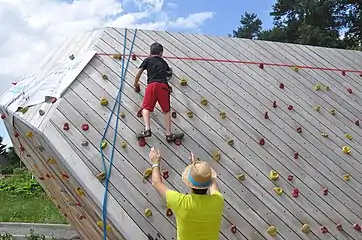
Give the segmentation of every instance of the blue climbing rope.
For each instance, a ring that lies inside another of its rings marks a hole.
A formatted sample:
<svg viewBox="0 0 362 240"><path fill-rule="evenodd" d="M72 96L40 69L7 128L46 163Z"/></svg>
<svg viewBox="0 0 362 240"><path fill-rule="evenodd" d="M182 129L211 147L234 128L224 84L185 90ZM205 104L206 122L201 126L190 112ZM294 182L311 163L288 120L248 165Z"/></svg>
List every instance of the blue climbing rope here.
<svg viewBox="0 0 362 240"><path fill-rule="evenodd" d="M105 174L105 189L102 207L102 211L103 233L103 239L106 240L107 238L106 230L107 212L108 189L109 181L111 173L111 169L113 165L114 154L118 130L118 126L120 111L123 83L125 79L131 55L136 37L137 29L135 29L134 35L132 40L128 57L126 67L124 67L124 61L126 52L127 34L127 28L125 28L124 34L123 55L121 67L120 87L119 88L116 99L113 106L104 132L102 138L100 142L100 150L102 158L103 166ZM105 139L112 117L113 117L116 104L118 104L117 107L116 123L114 133L113 144L110 160L110 164L108 172L107 170L105 158L103 151L102 143Z"/></svg>

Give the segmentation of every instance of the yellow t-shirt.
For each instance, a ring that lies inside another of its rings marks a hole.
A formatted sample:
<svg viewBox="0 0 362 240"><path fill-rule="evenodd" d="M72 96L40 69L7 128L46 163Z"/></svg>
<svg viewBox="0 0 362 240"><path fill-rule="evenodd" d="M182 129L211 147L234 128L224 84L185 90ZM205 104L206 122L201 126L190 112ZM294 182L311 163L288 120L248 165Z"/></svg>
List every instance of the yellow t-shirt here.
<svg viewBox="0 0 362 240"><path fill-rule="evenodd" d="M221 193L217 192L211 195L183 194L173 190L168 190L166 193L166 197L167 207L171 209L175 215L177 227L177 240L219 240L219 233L224 204L224 199Z"/></svg>

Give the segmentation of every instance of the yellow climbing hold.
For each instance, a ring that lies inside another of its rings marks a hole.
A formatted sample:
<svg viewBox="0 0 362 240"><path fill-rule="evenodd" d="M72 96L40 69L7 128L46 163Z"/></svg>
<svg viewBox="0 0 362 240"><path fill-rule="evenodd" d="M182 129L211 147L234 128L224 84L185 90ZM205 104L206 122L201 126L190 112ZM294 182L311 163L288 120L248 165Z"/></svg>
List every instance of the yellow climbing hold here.
<svg viewBox="0 0 362 240"><path fill-rule="evenodd" d="M118 60L122 59L122 55L120 54L115 54L114 53L113 58Z"/></svg>
<svg viewBox="0 0 362 240"><path fill-rule="evenodd" d="M20 112L24 114L28 111L29 107L23 107L25 108L20 108Z"/></svg>
<svg viewBox="0 0 362 240"><path fill-rule="evenodd" d="M272 236L276 236L277 234L277 230L275 226L271 226L267 229L267 233Z"/></svg>
<svg viewBox="0 0 362 240"><path fill-rule="evenodd" d="M121 112L120 115L121 118L125 118L125 113L123 112Z"/></svg>
<svg viewBox="0 0 362 240"><path fill-rule="evenodd" d="M350 179L350 174L345 174L344 176L343 174L343 178L345 181L349 181Z"/></svg>
<svg viewBox="0 0 362 240"><path fill-rule="evenodd" d="M108 80L108 76L104 74L102 74L102 79L104 80Z"/></svg>
<svg viewBox="0 0 362 240"><path fill-rule="evenodd" d="M108 141L104 140L101 142L101 149L102 149L106 148L108 143L106 142Z"/></svg>
<svg viewBox="0 0 362 240"><path fill-rule="evenodd" d="M221 157L221 155L220 151L216 150L215 149L212 153L212 156L215 161L219 161Z"/></svg>
<svg viewBox="0 0 362 240"><path fill-rule="evenodd" d="M300 69L296 66L292 67L292 70L296 72L300 71L298 70Z"/></svg>
<svg viewBox="0 0 362 240"><path fill-rule="evenodd" d="M275 187L273 188L274 190L279 196L282 195L283 191L284 190L280 187Z"/></svg>
<svg viewBox="0 0 362 240"><path fill-rule="evenodd" d="M102 173L98 173L96 176L96 177L99 181L103 181L105 178L105 172L100 172Z"/></svg>
<svg viewBox="0 0 362 240"><path fill-rule="evenodd" d="M314 109L318 112L319 112L321 107L320 106L316 106Z"/></svg>
<svg viewBox="0 0 362 240"><path fill-rule="evenodd" d="M351 135L346 133L345 136L347 139L352 140L353 138Z"/></svg>
<svg viewBox="0 0 362 240"><path fill-rule="evenodd" d="M143 182L147 181L151 176L152 174L152 168L147 168L149 169L146 169L143 175Z"/></svg>
<svg viewBox="0 0 362 240"><path fill-rule="evenodd" d="M220 115L221 119L225 119L226 117L226 113L224 112L220 112Z"/></svg>
<svg viewBox="0 0 362 240"><path fill-rule="evenodd" d="M244 181L245 179L245 175L243 174L238 174L240 175L236 175L237 179L240 181Z"/></svg>
<svg viewBox="0 0 362 240"><path fill-rule="evenodd" d="M29 138L33 137L33 133L32 132L28 132L24 135L27 135L25 136Z"/></svg>
<svg viewBox="0 0 362 240"><path fill-rule="evenodd" d="M324 137L328 137L328 135L329 134L325 133L320 134Z"/></svg>
<svg viewBox="0 0 362 240"><path fill-rule="evenodd" d="M269 174L269 178L274 181L278 179L279 175L276 171L272 170L271 170Z"/></svg>
<svg viewBox="0 0 362 240"><path fill-rule="evenodd" d="M180 81L180 85L182 86L186 86L187 84L187 80L184 78L183 77Z"/></svg>
<svg viewBox="0 0 362 240"><path fill-rule="evenodd" d="M85 194L83 190L79 187L78 187L76 191L78 196L84 196Z"/></svg>
<svg viewBox="0 0 362 240"><path fill-rule="evenodd" d="M227 139L227 144L231 146L234 145L234 140L230 139L228 141Z"/></svg>
<svg viewBox="0 0 362 240"><path fill-rule="evenodd" d="M314 87L316 91L319 91L321 89L321 85L320 84L316 84Z"/></svg>
<svg viewBox="0 0 362 240"><path fill-rule="evenodd" d="M349 154L351 150L350 149L348 146L343 146L342 149L343 152L347 154Z"/></svg>
<svg viewBox="0 0 362 240"><path fill-rule="evenodd" d="M336 110L334 109L330 109L329 112L333 115L335 115L336 114Z"/></svg>
<svg viewBox="0 0 362 240"><path fill-rule="evenodd" d="M204 107L205 106L208 104L208 101L204 98L201 99L201 103Z"/></svg>
<svg viewBox="0 0 362 240"><path fill-rule="evenodd" d="M50 164L56 164L56 160L54 158L50 158L46 161Z"/></svg>
<svg viewBox="0 0 362 240"><path fill-rule="evenodd" d="M121 146L124 150L125 149L127 145L125 141L123 141L121 142Z"/></svg>
<svg viewBox="0 0 362 240"><path fill-rule="evenodd" d="M152 211L148 208L146 208L145 211L145 215L148 217L152 216Z"/></svg>
<svg viewBox="0 0 362 240"><path fill-rule="evenodd" d="M189 111L187 114L188 117L191 118L193 117L193 112Z"/></svg>
<svg viewBox="0 0 362 240"><path fill-rule="evenodd" d="M100 103L103 107L104 106L108 105L108 100L105 98L101 98Z"/></svg>
<svg viewBox="0 0 362 240"><path fill-rule="evenodd" d="M103 230L103 220L102 222L101 220L97 222L98 227L102 228ZM106 231L111 231L111 228L107 223L106 227Z"/></svg>
<svg viewBox="0 0 362 240"><path fill-rule="evenodd" d="M309 233L310 231L311 230L309 225L307 224L303 224L302 228L301 229L302 232L305 233Z"/></svg>

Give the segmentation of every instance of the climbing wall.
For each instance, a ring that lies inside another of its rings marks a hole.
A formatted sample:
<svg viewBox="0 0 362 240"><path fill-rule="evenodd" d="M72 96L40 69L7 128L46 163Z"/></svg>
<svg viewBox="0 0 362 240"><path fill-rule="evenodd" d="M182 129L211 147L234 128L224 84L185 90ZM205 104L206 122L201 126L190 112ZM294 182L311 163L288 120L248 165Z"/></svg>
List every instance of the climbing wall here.
<svg viewBox="0 0 362 240"><path fill-rule="evenodd" d="M102 217L107 217L108 239L176 239L176 222L173 215L169 216L165 203L153 188L150 182L143 179L144 171L151 166L147 156L151 147L160 148L164 160L161 165L164 181L169 187L184 193L189 191L181 180L181 173L188 163L191 151L201 159L209 162L218 174L218 184L225 198L225 206L219 239L286 239L361 239L362 213L362 131L358 121L362 118L362 79L361 53L357 52L280 43L156 31L106 28L97 40L87 48L97 52L61 97L57 101L48 103L45 116L39 113L40 106L33 106L25 113L14 115L14 122L10 124L8 112L2 107L3 117L14 145L24 162L34 173L48 193L84 239L103 239ZM152 114L152 137L147 139L145 145L138 144L135 134L143 128L143 120L139 113L145 89L146 75L142 76L141 92L134 92L133 81L138 67L149 51L149 44L159 41L165 47L164 56L173 70L171 99L173 131L186 133L181 144L167 143L164 136L163 117L158 106ZM104 164L108 170L112 161L108 190L107 215L102 214L104 191L106 185ZM122 86L120 112L115 105L121 81ZM121 80L123 66L127 69L125 80ZM126 57L122 57L124 48L126 42Z"/></svg>

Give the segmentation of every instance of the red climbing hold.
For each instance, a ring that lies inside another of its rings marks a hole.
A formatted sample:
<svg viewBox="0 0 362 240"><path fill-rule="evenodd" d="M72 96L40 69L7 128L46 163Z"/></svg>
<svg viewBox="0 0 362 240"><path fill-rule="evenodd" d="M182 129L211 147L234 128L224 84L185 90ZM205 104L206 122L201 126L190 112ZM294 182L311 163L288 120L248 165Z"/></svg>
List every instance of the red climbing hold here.
<svg viewBox="0 0 362 240"><path fill-rule="evenodd" d="M5 119L6 117L6 116L3 112L1 115L1 119Z"/></svg>
<svg viewBox="0 0 362 240"><path fill-rule="evenodd" d="M262 137L259 141L260 146L261 145L264 145L265 143L265 141Z"/></svg>
<svg viewBox="0 0 362 240"><path fill-rule="evenodd" d="M298 159L299 155L299 153L298 152L294 152L294 159Z"/></svg>
<svg viewBox="0 0 362 240"><path fill-rule="evenodd" d="M17 85L17 82L12 82L12 85L15 85L13 86Z"/></svg>
<svg viewBox="0 0 362 240"><path fill-rule="evenodd" d="M283 83L280 83L279 87L281 88L279 89L284 89L284 87L285 87Z"/></svg>
<svg viewBox="0 0 362 240"><path fill-rule="evenodd" d="M85 131L89 130L89 125L87 124L82 124L82 126L81 127L83 131Z"/></svg>
<svg viewBox="0 0 362 240"><path fill-rule="evenodd" d="M292 195L295 199L296 198L299 196L299 191L296 187L294 190L293 188Z"/></svg>
<svg viewBox="0 0 362 240"><path fill-rule="evenodd" d="M324 234L329 232L327 228L328 227L323 226L320 228L322 233Z"/></svg>
<svg viewBox="0 0 362 240"><path fill-rule="evenodd" d="M50 179L51 178L50 173L49 175L47 172L46 177Z"/></svg>
<svg viewBox="0 0 362 240"><path fill-rule="evenodd" d="M237 229L235 225L232 225L230 229L232 233L236 233L237 231Z"/></svg>
<svg viewBox="0 0 362 240"><path fill-rule="evenodd" d="M169 174L167 170L166 170L162 172L162 176L165 180L166 179L169 177Z"/></svg>
<svg viewBox="0 0 362 240"><path fill-rule="evenodd" d="M169 217L173 215L172 211L169 207L166 212L166 215Z"/></svg>
<svg viewBox="0 0 362 240"><path fill-rule="evenodd" d="M177 146L180 146L182 142L181 141L180 139L177 139L174 141Z"/></svg>
<svg viewBox="0 0 362 240"><path fill-rule="evenodd" d="M25 151L25 149L21 144L20 146L20 151L23 152Z"/></svg>
<svg viewBox="0 0 362 240"><path fill-rule="evenodd" d="M292 181L293 180L293 176L291 175L289 175L288 178L289 181Z"/></svg>
<svg viewBox="0 0 362 240"><path fill-rule="evenodd" d="M340 224L339 222L336 226L336 227L338 231L342 231L343 229L341 222Z"/></svg>
<svg viewBox="0 0 362 240"><path fill-rule="evenodd" d="M277 108L277 104L275 100L273 103L273 108Z"/></svg>
<svg viewBox="0 0 362 240"><path fill-rule="evenodd" d="M57 101L57 98L55 97L53 97L51 101L53 104Z"/></svg>
<svg viewBox="0 0 362 240"><path fill-rule="evenodd" d="M64 123L63 130L68 131L70 128L68 123Z"/></svg>
<svg viewBox="0 0 362 240"><path fill-rule="evenodd" d="M146 144L145 138L138 138L138 140L139 146L144 147Z"/></svg>
<svg viewBox="0 0 362 240"><path fill-rule="evenodd" d="M347 90L351 95L353 93L351 88L348 88Z"/></svg>
<svg viewBox="0 0 362 240"><path fill-rule="evenodd" d="M342 75L345 76L346 74L346 73L343 69L342 71Z"/></svg>
<svg viewBox="0 0 362 240"><path fill-rule="evenodd" d="M39 180L45 180L45 179L42 175L41 177L40 175Z"/></svg>
<svg viewBox="0 0 362 240"><path fill-rule="evenodd" d="M324 188L323 191L323 195L328 195L328 188Z"/></svg>
<svg viewBox="0 0 362 240"><path fill-rule="evenodd" d="M18 138L19 137L19 133L17 132L14 134L15 138Z"/></svg>
<svg viewBox="0 0 362 240"><path fill-rule="evenodd" d="M302 133L302 129L303 128L299 127L295 130L299 133Z"/></svg>
<svg viewBox="0 0 362 240"><path fill-rule="evenodd" d="M79 217L80 220L86 219L86 217L82 215L82 216Z"/></svg>
<svg viewBox="0 0 362 240"><path fill-rule="evenodd" d="M143 116L142 113L142 109L140 109L137 113L137 117L142 117Z"/></svg>
<svg viewBox="0 0 362 240"><path fill-rule="evenodd" d="M265 112L264 117L265 119L269 119L268 112Z"/></svg>
<svg viewBox="0 0 362 240"><path fill-rule="evenodd" d="M289 105L288 108L288 110L293 110L293 106L291 105Z"/></svg>
<svg viewBox="0 0 362 240"><path fill-rule="evenodd" d="M174 110L171 115L174 119L175 118L177 117L177 114Z"/></svg>
<svg viewBox="0 0 362 240"><path fill-rule="evenodd" d="M79 202L75 202L75 206L79 206L80 208L81 204L80 202Z"/></svg>
<svg viewBox="0 0 362 240"><path fill-rule="evenodd" d="M359 126L360 124L359 120L356 120L355 123L355 125Z"/></svg>
<svg viewBox="0 0 362 240"><path fill-rule="evenodd" d="M135 60L133 61L137 60L137 58L136 54L132 54L132 60Z"/></svg>
<svg viewBox="0 0 362 240"><path fill-rule="evenodd" d="M359 224L355 223L353 226L355 230L360 231L361 231L361 226Z"/></svg>
<svg viewBox="0 0 362 240"><path fill-rule="evenodd" d="M141 85L136 85L138 86L134 87L134 91L137 93L139 93L141 91L140 86Z"/></svg>
<svg viewBox="0 0 362 240"><path fill-rule="evenodd" d="M262 63L260 63L259 66L260 69L263 69L264 68L264 64Z"/></svg>

